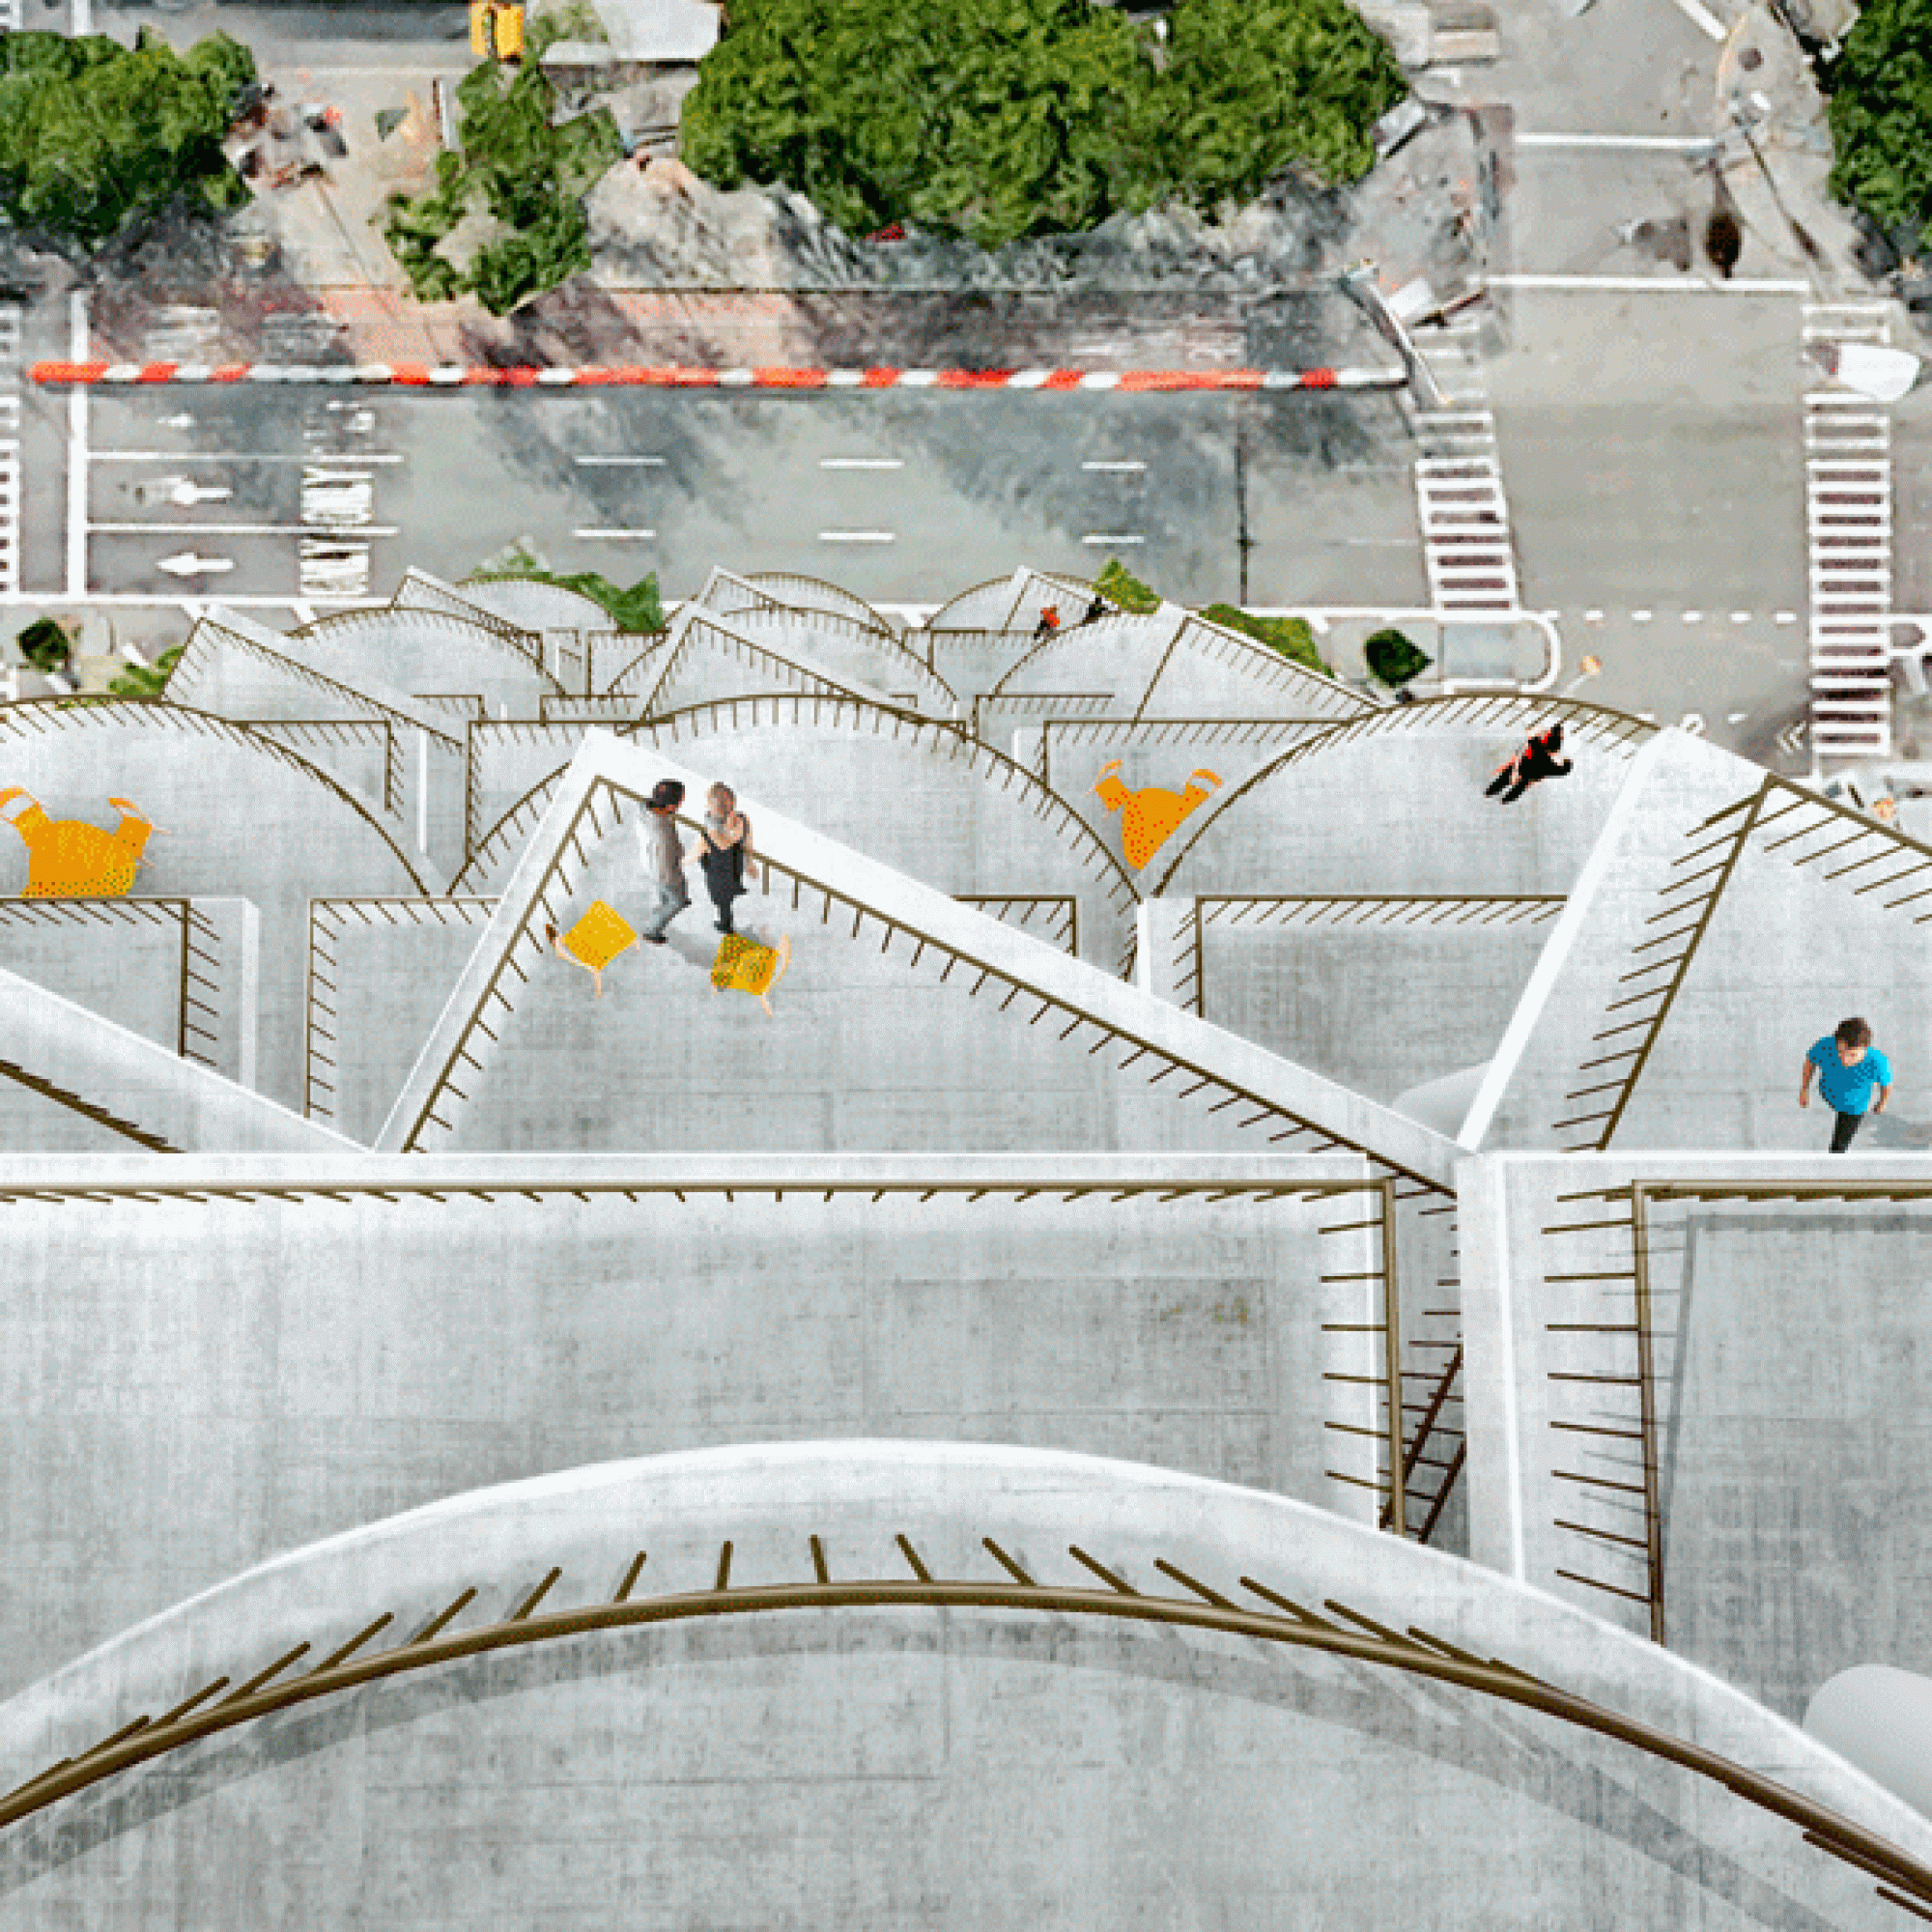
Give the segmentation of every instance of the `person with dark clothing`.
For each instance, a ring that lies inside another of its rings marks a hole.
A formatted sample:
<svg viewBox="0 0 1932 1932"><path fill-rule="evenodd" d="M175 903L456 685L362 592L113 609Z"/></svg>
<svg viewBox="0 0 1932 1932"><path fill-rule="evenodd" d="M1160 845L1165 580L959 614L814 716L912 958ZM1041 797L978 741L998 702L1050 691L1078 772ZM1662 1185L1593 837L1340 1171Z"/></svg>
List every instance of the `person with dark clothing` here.
<svg viewBox="0 0 1932 1932"><path fill-rule="evenodd" d="M694 854L700 866L717 914L716 930L726 935L733 934L732 902L746 892L746 876L755 877L750 822L746 815L737 810L735 793L723 783L715 783L707 793L707 814Z"/></svg>
<svg viewBox="0 0 1932 1932"><path fill-rule="evenodd" d="M1562 745L1563 727L1559 722L1541 734L1533 734L1520 753L1500 769L1486 790L1486 797L1500 796L1503 803L1515 802L1532 785L1547 778L1567 775L1573 768L1573 761L1556 756Z"/></svg>
<svg viewBox="0 0 1932 1932"><path fill-rule="evenodd" d="M666 928L690 903L683 876L683 855L673 817L686 793L681 781L662 780L655 785L647 803L647 810L638 829L645 881L653 893L653 903L639 936L653 945L667 945Z"/></svg>
<svg viewBox="0 0 1932 1932"><path fill-rule="evenodd" d="M1104 597L1096 594L1074 628L1084 627L1095 622L1106 612L1107 605Z"/></svg>
<svg viewBox="0 0 1932 1932"><path fill-rule="evenodd" d="M1037 639L1048 639L1057 634L1060 628L1060 617L1057 606L1047 606L1042 611L1033 636Z"/></svg>
<svg viewBox="0 0 1932 1932"><path fill-rule="evenodd" d="M1808 1050L1802 1073L1799 1106L1807 1107L1813 1075L1817 1074L1821 1097L1836 1114L1830 1152L1846 1152L1867 1114L1883 1113L1893 1077L1889 1059L1871 1044L1872 1033L1867 1021L1853 1017L1840 1023L1833 1035L1820 1039Z"/></svg>

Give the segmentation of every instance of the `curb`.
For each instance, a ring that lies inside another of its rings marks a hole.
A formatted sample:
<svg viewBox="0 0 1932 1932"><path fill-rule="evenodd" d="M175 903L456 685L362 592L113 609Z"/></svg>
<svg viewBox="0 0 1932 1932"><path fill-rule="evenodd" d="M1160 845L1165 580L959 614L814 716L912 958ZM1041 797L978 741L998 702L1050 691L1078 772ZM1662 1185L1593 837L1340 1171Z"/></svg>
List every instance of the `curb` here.
<svg viewBox="0 0 1932 1932"><path fill-rule="evenodd" d="M729 368L616 365L557 368L369 363L306 365L41 361L28 366L29 379L43 385L234 384L343 384L406 387L557 387L748 388L773 390L930 388L960 390L1105 391L1143 392L1394 388L1406 386L1406 374L1395 369L1084 371L1075 369L817 369L783 367Z"/></svg>

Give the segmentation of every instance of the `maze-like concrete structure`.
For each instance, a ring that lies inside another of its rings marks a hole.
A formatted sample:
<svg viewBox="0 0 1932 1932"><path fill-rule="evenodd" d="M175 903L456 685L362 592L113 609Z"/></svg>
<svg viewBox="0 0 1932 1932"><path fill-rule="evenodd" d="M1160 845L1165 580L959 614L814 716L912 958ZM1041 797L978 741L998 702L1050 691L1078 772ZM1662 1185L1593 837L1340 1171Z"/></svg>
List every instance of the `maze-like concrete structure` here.
<svg viewBox="0 0 1932 1932"><path fill-rule="evenodd" d="M391 602L283 633L211 608L160 701L0 705L0 779L81 832L125 798L155 827L123 896L24 895L52 852L30 825L0 872L0 1336L14 1389L0 1540L0 1931L44 1925L724 1922L1388 1924L1425 1894L1431 1925L1883 1926L1932 1911L1932 1833L1894 1738L1863 1749L1856 1697L1833 1690L1818 1737L1799 1721L1846 1671L1932 1672L1918 1593L1916 1410L1932 1250L1932 1104L1921 1099L1932 848L1696 741L1594 706L1500 688L1397 706L1176 609L1088 613L1094 587L1019 569L906 631L834 584L722 568L650 638L552 584L407 575ZM735 923L765 953L726 960L695 866L691 910L590 977L552 943L600 902L637 929L650 907L637 836L654 783L680 780L687 847L716 780L752 818L757 868ZM1894 1063L1894 1101L1844 1157L1794 1093L1804 1050L1857 1012ZM1561 720L1576 770L1505 808L1483 789L1526 735Z"/></svg>

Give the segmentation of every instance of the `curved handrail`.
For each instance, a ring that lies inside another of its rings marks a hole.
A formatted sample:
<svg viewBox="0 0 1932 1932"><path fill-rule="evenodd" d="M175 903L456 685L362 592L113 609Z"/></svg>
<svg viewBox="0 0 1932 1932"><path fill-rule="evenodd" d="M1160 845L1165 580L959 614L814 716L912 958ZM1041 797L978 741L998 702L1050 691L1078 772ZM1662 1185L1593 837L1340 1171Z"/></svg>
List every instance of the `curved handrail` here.
<svg viewBox="0 0 1932 1932"><path fill-rule="evenodd" d="M0 1799L0 1828L17 1822L127 1770L274 1713L393 1677L496 1652L606 1632L688 1622L703 1617L862 1608L998 1609L1039 1615L1096 1617L1247 1638L1408 1673L1524 1708L1615 1741L1716 1783L1754 1805L1803 1829L1809 1842L1925 1904L1932 1904L1932 1867L1850 1818L1741 1764L1495 1660L1488 1661L1412 1627L1404 1634L1329 1599L1321 1606L1360 1628L1351 1631L1244 1575L1237 1585L1270 1606L1251 1611L1160 1558L1153 1565L1199 1600L1145 1594L1073 1544L1067 1553L1106 1587L1040 1585L990 1537L980 1541L1008 1575L1004 1582L934 1578L903 1534L897 1540L915 1577L832 1581L818 1538L810 1538L815 1582L730 1587L731 1544L723 1546L716 1588L636 1600L629 1595L645 1557L639 1551L612 1602L543 1614L537 1606L561 1573L554 1566L509 1618L449 1637L440 1633L477 1594L469 1588L415 1636L386 1653L356 1658L353 1654L394 1620L387 1612L300 1678L274 1685L268 1681L308 1653L306 1641L212 1707L206 1702L232 1680L220 1677L156 1721L143 1716L79 1756L65 1761Z"/></svg>
<svg viewBox="0 0 1932 1932"><path fill-rule="evenodd" d="M826 594L837 600L837 609L891 635L891 627L881 613L867 602L842 587L801 573L769 571L747 574L744 581L760 588L770 585L803 585L809 590ZM818 609L815 605L804 608Z"/></svg>
<svg viewBox="0 0 1932 1932"><path fill-rule="evenodd" d="M532 634L498 631L484 623L444 611L419 607L391 605L328 612L286 634L292 638L320 637L324 641L357 625L407 620L453 629L471 640L482 639L511 651L555 692L563 688L542 664L541 649L526 640Z"/></svg>
<svg viewBox="0 0 1932 1932"><path fill-rule="evenodd" d="M432 581L424 574L412 566L407 567L387 609L393 611L428 611L477 624L499 635L533 661L540 659L540 645L536 635L524 626L516 624L479 603L463 597L455 586L445 586ZM412 588L415 594L431 600L425 603L407 603L402 600Z"/></svg>
<svg viewBox="0 0 1932 1932"><path fill-rule="evenodd" d="M94 722L127 722L122 713L148 724L165 724L171 715L194 721L198 728L277 759L332 793L360 816L389 848L419 894L430 890L390 834L368 808L332 776L279 743L222 716L159 698L95 701L80 708L79 714ZM43 696L0 704L0 731L17 715L40 709L72 709L75 699Z"/></svg>
<svg viewBox="0 0 1932 1932"><path fill-rule="evenodd" d="M1334 727L1302 740L1222 795L1173 856L1158 882L1147 891L1150 897L1163 895L1195 845L1239 799L1290 764L1355 737L1412 730L1426 724L1434 714L1449 709L1494 714L1482 720L1486 724L1553 716L1564 721L1576 719L1587 724L1608 721L1630 729L1609 732L1613 738L1636 741L1656 733L1656 724L1607 706L1574 698L1552 698L1509 693L1450 695L1378 709L1360 717L1338 721Z"/></svg>
<svg viewBox="0 0 1932 1932"><path fill-rule="evenodd" d="M730 613L731 621L748 625L795 623L803 626L823 625L835 636L838 626L848 627L847 634L882 652L894 668L908 672L943 704L957 705L957 696L952 686L931 667L908 648L893 632L843 612L784 606Z"/></svg>
<svg viewBox="0 0 1932 1932"><path fill-rule="evenodd" d="M655 746L663 735L672 744L702 733L685 725L711 719L738 729L787 724L845 729L858 736L871 721L869 735L880 735L870 715L893 721L895 738L958 762L963 755L971 769L983 761L990 775L1003 779L1003 791L1019 782L1035 814L1063 835L1071 830L1070 842L1084 867L1096 879L1115 912L1123 913L1141 897L1130 875L1087 821L1065 798L1027 768L982 741L967 738L940 723L882 708L860 699L835 697L819 694L781 694L708 700L648 720L617 726L614 736L636 739L648 734ZM510 807L484 836L451 885L452 894L474 887L472 876L500 836L507 838L519 814L528 813L553 789L568 766L567 759ZM760 718L757 707L789 706L791 717ZM749 724L737 715L744 706L754 707Z"/></svg>

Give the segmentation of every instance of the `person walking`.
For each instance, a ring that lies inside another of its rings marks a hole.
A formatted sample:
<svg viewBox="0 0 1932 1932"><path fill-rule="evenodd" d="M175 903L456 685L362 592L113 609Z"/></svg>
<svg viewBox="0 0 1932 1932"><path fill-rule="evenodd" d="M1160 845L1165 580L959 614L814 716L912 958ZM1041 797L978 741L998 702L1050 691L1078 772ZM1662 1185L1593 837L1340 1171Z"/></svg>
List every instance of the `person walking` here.
<svg viewBox="0 0 1932 1932"><path fill-rule="evenodd" d="M1488 797L1501 796L1502 803L1515 802L1532 785L1547 778L1568 775L1574 767L1574 761L1557 757L1562 745L1563 727L1559 722L1541 734L1532 734L1523 749L1498 770L1486 791Z"/></svg>
<svg viewBox="0 0 1932 1932"><path fill-rule="evenodd" d="M1090 603L1085 612L1073 628L1081 628L1096 622L1106 613L1107 606L1105 597L1096 593Z"/></svg>
<svg viewBox="0 0 1932 1932"><path fill-rule="evenodd" d="M666 945L666 931L672 920L691 904L684 878L683 852L673 817L686 793L681 781L666 779L655 785L647 803L647 811L639 828L639 842L646 884L654 888L656 898L639 934L646 943Z"/></svg>
<svg viewBox="0 0 1932 1932"><path fill-rule="evenodd" d="M1049 605L1042 610L1033 636L1036 640L1049 639L1058 633L1061 622L1057 606Z"/></svg>
<svg viewBox="0 0 1932 1932"><path fill-rule="evenodd" d="M1882 1113L1889 1094L1892 1073L1888 1058L1871 1045L1871 1028L1862 1018L1849 1018L1839 1023L1833 1035L1819 1039L1806 1053L1798 1104L1807 1108L1812 1078L1816 1071L1821 1098L1836 1115L1830 1152L1846 1152L1867 1113Z"/></svg>
<svg viewBox="0 0 1932 1932"><path fill-rule="evenodd" d="M736 809L735 793L722 782L712 784L707 794L707 815L693 854L701 867L716 913L716 930L728 936L734 932L731 906L736 897L745 895L747 880L756 878L750 819Z"/></svg>

